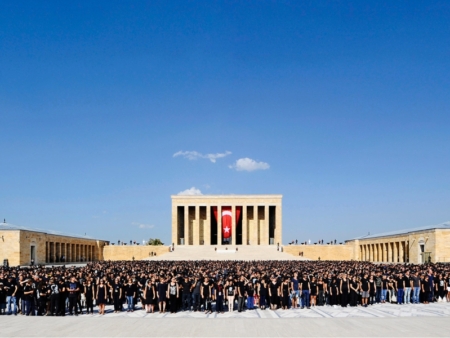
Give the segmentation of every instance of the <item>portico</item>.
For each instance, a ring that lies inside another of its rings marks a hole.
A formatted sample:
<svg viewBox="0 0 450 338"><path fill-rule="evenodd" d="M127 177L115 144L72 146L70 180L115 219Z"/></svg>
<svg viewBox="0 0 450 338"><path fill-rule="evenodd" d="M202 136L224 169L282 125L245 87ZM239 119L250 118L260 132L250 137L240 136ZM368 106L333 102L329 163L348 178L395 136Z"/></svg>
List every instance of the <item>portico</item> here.
<svg viewBox="0 0 450 338"><path fill-rule="evenodd" d="M282 195L202 195L196 196L172 195L172 242L176 245L220 245L224 244L237 245L276 245L282 242Z"/></svg>

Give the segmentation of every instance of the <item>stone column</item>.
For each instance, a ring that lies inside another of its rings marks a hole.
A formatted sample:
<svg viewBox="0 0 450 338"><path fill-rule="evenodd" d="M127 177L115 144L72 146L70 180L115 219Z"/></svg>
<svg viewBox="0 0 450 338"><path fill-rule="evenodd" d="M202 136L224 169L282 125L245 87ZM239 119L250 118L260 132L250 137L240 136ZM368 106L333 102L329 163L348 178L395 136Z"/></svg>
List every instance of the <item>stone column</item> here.
<svg viewBox="0 0 450 338"><path fill-rule="evenodd" d="M186 205L184 208L184 245L189 245L189 206Z"/></svg>
<svg viewBox="0 0 450 338"><path fill-rule="evenodd" d="M276 208L275 215L275 219L276 217L275 224L275 234L274 243L276 246L279 242L281 247L282 243L282 225L281 227L282 221L282 210L281 203L280 205L276 205L275 210Z"/></svg>
<svg viewBox="0 0 450 338"><path fill-rule="evenodd" d="M396 264L398 261L398 242L394 242L394 248L393 252L394 256L394 260L393 260Z"/></svg>
<svg viewBox="0 0 450 338"><path fill-rule="evenodd" d="M231 243L233 246L236 245L236 239L237 235L236 230L236 205L234 204L230 207L232 208L231 213L232 211L232 230L231 230L232 235L232 239Z"/></svg>
<svg viewBox="0 0 450 338"><path fill-rule="evenodd" d="M197 204L195 207L195 213L193 223L193 245L200 245L200 240L199 242L200 234L200 216L199 207Z"/></svg>
<svg viewBox="0 0 450 338"><path fill-rule="evenodd" d="M208 205L206 207L206 220L204 224L204 244L206 245L210 245L211 243L211 207L212 206Z"/></svg>
<svg viewBox="0 0 450 338"><path fill-rule="evenodd" d="M264 222L262 223L261 230L261 245L268 245L269 243L269 207L270 206L266 205L264 207Z"/></svg>
<svg viewBox="0 0 450 338"><path fill-rule="evenodd" d="M259 213L258 206L254 206L254 224L251 236L252 236L252 245L259 245L260 238L259 235L259 226L260 228L259 221Z"/></svg>
<svg viewBox="0 0 450 338"><path fill-rule="evenodd" d="M220 206L217 206L217 245L222 245L222 206L218 205Z"/></svg>
<svg viewBox="0 0 450 338"><path fill-rule="evenodd" d="M172 200L172 243L174 243L174 245L179 245L179 239L178 241L179 236L178 229L178 209L176 204Z"/></svg>
<svg viewBox="0 0 450 338"><path fill-rule="evenodd" d="M248 236L247 229L248 225L247 214L247 206L245 205L243 206L242 207L242 245L247 245L248 243Z"/></svg>
<svg viewBox="0 0 450 338"><path fill-rule="evenodd" d="M399 262L403 263L404 261L404 243L405 242L401 241L399 243Z"/></svg>

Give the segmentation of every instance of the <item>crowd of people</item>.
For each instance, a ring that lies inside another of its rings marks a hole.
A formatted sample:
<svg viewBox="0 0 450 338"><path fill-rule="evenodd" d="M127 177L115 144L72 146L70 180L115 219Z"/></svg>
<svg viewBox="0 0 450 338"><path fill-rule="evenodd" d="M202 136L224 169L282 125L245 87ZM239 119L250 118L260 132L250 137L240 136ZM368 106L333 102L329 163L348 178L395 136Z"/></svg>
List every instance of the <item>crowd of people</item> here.
<svg viewBox="0 0 450 338"><path fill-rule="evenodd" d="M124 311L131 312L138 310L150 313L156 312L201 311L207 313L214 311L220 314L229 311L250 311L256 309L283 310L316 306L352 307L391 303L402 304L427 304L433 302L450 302L450 264L441 263L416 265L412 264L388 264L384 265L352 261L104 261L89 263L84 266L56 266L0 267L0 314L55 316L93 314L95 309L101 315L105 315L105 305L112 305L115 313Z"/></svg>

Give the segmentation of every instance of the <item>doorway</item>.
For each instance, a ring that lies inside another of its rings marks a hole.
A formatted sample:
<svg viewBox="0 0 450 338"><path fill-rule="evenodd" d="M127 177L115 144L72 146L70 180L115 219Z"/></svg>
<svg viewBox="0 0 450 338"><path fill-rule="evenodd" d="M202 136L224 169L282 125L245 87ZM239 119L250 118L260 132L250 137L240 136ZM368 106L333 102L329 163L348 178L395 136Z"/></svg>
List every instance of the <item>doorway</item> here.
<svg viewBox="0 0 450 338"><path fill-rule="evenodd" d="M35 251L35 246L33 245L31 245L30 250L30 261L34 262L35 264L36 262L35 257L36 249Z"/></svg>

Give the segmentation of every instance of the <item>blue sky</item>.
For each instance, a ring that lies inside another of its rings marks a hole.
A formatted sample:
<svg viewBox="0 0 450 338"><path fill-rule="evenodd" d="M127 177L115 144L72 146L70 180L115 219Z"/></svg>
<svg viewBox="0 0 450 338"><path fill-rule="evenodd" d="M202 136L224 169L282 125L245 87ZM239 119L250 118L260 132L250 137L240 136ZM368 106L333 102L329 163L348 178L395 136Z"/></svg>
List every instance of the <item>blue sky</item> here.
<svg viewBox="0 0 450 338"><path fill-rule="evenodd" d="M13 224L85 234L114 241L157 237L170 242L171 195L193 188L204 194L283 194L283 242L324 239L340 241L365 234L439 223L450 220L450 24L450 3L446 1L143 1L98 1L94 2L22 1L0 3L0 216Z"/></svg>

